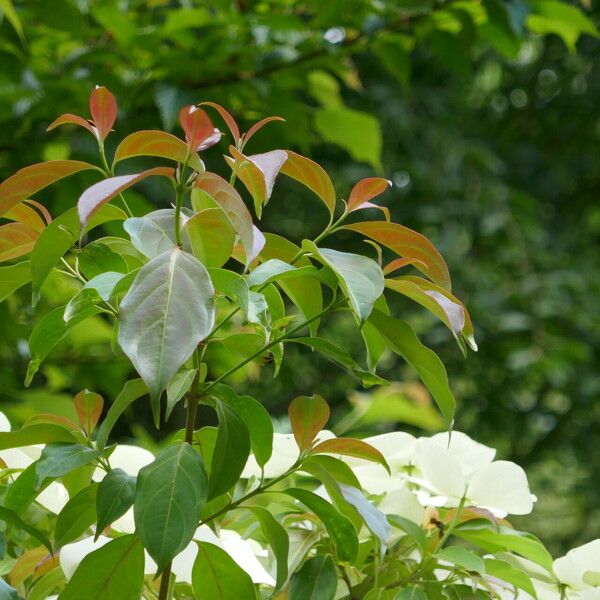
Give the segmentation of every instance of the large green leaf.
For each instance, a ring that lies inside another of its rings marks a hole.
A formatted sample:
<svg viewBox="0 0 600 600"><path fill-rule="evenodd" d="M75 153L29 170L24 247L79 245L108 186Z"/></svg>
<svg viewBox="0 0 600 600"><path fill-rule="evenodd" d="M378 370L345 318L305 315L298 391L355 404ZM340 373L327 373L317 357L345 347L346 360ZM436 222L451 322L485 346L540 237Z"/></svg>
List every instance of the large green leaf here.
<svg viewBox="0 0 600 600"><path fill-rule="evenodd" d="M71 498L63 508L57 518L55 526L55 544L56 548L60 548L64 545L75 540L96 522L96 496L98 488L98 484L92 484L82 490Z"/></svg>
<svg viewBox="0 0 600 600"><path fill-rule="evenodd" d="M0 520L12 525L28 534L37 540L47 548L50 553L52 553L52 546L50 542L44 534L24 521L13 511L0 505Z"/></svg>
<svg viewBox="0 0 600 600"><path fill-rule="evenodd" d="M157 564L160 572L190 542L197 527L201 509L207 497L208 486L207 477L201 457L189 444L185 443L169 447L158 455L154 462L141 469L138 475L134 512L136 528L145 548Z"/></svg>
<svg viewBox="0 0 600 600"><path fill-rule="evenodd" d="M234 229L224 210L219 207L203 209L187 220L184 230L188 237L192 252L206 267L222 267L231 256L234 246L236 237Z"/></svg>
<svg viewBox="0 0 600 600"><path fill-rule="evenodd" d="M54 444L47 444L42 451L41 455L37 463L36 472L36 486L39 487L47 477L54 478L61 477L78 467L89 464L95 460L100 454L97 450L78 444L70 444L56 443Z"/></svg>
<svg viewBox="0 0 600 600"><path fill-rule="evenodd" d="M217 399L215 406L219 420L219 425L216 443L211 465L209 484L209 498L213 498L228 491L239 479L250 453L250 436L248 428L242 418L230 404Z"/></svg>
<svg viewBox="0 0 600 600"><path fill-rule="evenodd" d="M91 553L85 556L65 588L59 596L60 600L139 600L144 578L144 554L142 545L139 538L135 535L127 535L115 539Z"/></svg>
<svg viewBox="0 0 600 600"><path fill-rule="evenodd" d="M35 423L37 424L28 425L19 430L8 432L0 432L0 450L21 447L36 444L45 444L59 442L69 442L73 443L77 440L70 431L61 425L49 423Z"/></svg>
<svg viewBox="0 0 600 600"><path fill-rule="evenodd" d="M141 217L133 217L129 218L123 223L123 227L130 237L133 246L143 254L149 258L153 258L176 247L175 220L175 209L161 209L149 213ZM180 226L183 226L185 222L184 216L180 214Z"/></svg>
<svg viewBox="0 0 600 600"><path fill-rule="evenodd" d="M388 316L378 310L374 310L369 320L384 338L388 346L391 350L404 358L417 372L419 376L431 393L448 425L452 423L455 407L455 400L449 385L445 368L441 361L434 352L422 344L408 324Z"/></svg>
<svg viewBox="0 0 600 600"><path fill-rule="evenodd" d="M160 395L174 375L195 350L200 342L210 333L215 319L214 300L214 290L208 273L203 265L194 257L176 248L157 256L141 269L121 304L120 313L119 343L150 390L155 423L159 422L159 403Z"/></svg>
<svg viewBox="0 0 600 600"><path fill-rule="evenodd" d="M289 600L334 600L337 588L337 573L331 556L325 555L321 555L308 559L299 571L292 576L289 594Z"/></svg>
<svg viewBox="0 0 600 600"><path fill-rule="evenodd" d="M29 261L24 261L17 264L1 267L0 268L0 303L21 287L30 281L31 281L31 273Z"/></svg>
<svg viewBox="0 0 600 600"><path fill-rule="evenodd" d="M110 471L99 484L97 492L95 509L97 516L96 538L101 534L104 529L126 513L133 504L135 499L136 489L136 477L131 476L121 469L117 468Z"/></svg>
<svg viewBox="0 0 600 600"><path fill-rule="evenodd" d="M256 595L254 586L250 577L224 550L213 544L205 542L198 542L198 553L192 571L192 583L194 591L194 597L198 600L256 600Z"/></svg>
<svg viewBox="0 0 600 600"><path fill-rule="evenodd" d="M363 323L370 314L376 301L384 291L384 278L380 267L375 261L365 256L324 248L319 248L312 242L305 240L302 248L312 253L315 258L334 271L356 317Z"/></svg>

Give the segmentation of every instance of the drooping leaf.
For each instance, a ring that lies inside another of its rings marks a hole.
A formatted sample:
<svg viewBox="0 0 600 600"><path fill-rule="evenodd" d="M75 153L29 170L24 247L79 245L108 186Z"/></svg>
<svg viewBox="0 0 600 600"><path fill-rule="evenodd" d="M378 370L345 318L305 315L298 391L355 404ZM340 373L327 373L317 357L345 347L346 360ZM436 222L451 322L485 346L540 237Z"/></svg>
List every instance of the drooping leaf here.
<svg viewBox="0 0 600 600"><path fill-rule="evenodd" d="M287 159L280 168L280 172L300 182L314 192L325 204L331 217L335 211L336 199L335 189L328 175L322 167L310 159L291 151L287 150Z"/></svg>
<svg viewBox="0 0 600 600"><path fill-rule="evenodd" d="M390 468L385 458L381 452L369 444L361 440L352 438L332 438L334 439L325 440L319 443L311 449L311 454L325 453L330 454L348 456L359 458L377 463L384 467L387 472L391 474Z"/></svg>
<svg viewBox="0 0 600 600"><path fill-rule="evenodd" d="M110 471L103 479L98 486L96 497L95 511L97 515L97 523L95 539L102 533L104 529L126 513L133 505L136 493L136 477L131 476L121 469L115 468Z"/></svg>
<svg viewBox="0 0 600 600"><path fill-rule="evenodd" d="M26 426L18 430L7 432L0 432L0 450L11 448L15 448L37 444L47 444L59 442L73 443L77 440L70 431L61 425L46 423L39 423Z"/></svg>
<svg viewBox="0 0 600 600"><path fill-rule="evenodd" d="M161 452L152 463L141 469L138 475L134 511L136 529L146 550L157 564L159 573L190 542L197 527L201 509L207 498L208 482L202 459L187 442L169 447Z"/></svg>
<svg viewBox="0 0 600 600"><path fill-rule="evenodd" d="M309 450L311 447L316 436L323 428L329 419L330 411L326 401L320 396L315 394L311 396L299 396L292 401L288 409L288 413L293 433L300 450Z"/></svg>
<svg viewBox="0 0 600 600"><path fill-rule="evenodd" d="M43 483L46 478L55 478L60 477L81 466L87 465L91 463L99 456L99 452L89 447L78 444L58 443L52 443L45 446L37 463L36 470L36 486L38 487Z"/></svg>
<svg viewBox="0 0 600 600"><path fill-rule="evenodd" d="M197 373L197 369L185 369L177 372L167 386L167 399L165 411L165 421L169 419L173 409L178 402L183 398L190 388Z"/></svg>
<svg viewBox="0 0 600 600"><path fill-rule="evenodd" d="M192 584L194 591L194 597L200 600L255 600L256 595L252 579L224 550L213 544L206 542L197 542L198 552L192 571Z"/></svg>
<svg viewBox="0 0 600 600"><path fill-rule="evenodd" d="M79 198L78 203L78 212L82 230L86 226L91 217L105 204L122 192L142 180L152 176L160 176L168 178L172 178L174 174L174 169L167 167L156 167L137 174L124 175L108 178L93 185L84 191Z"/></svg>
<svg viewBox="0 0 600 600"><path fill-rule="evenodd" d="M200 103L200 106L204 105L209 106L217 110L229 129L232 135L234 142L237 144L240 137L240 131L238 126L235 120L231 114L224 108L218 104L212 102L207 101Z"/></svg>
<svg viewBox="0 0 600 600"><path fill-rule="evenodd" d="M176 372L191 355L199 344L211 331L214 321L214 290L208 273L203 265L194 257L176 248L154 258L140 270L134 282L122 302L120 308L119 343L150 390L155 422L158 423L160 395Z"/></svg>
<svg viewBox="0 0 600 600"><path fill-rule="evenodd" d="M348 213L358 209L368 203L374 198L382 194L391 186L391 182L387 179L376 177L361 179L353 188L348 199L347 204Z"/></svg>
<svg viewBox="0 0 600 600"><path fill-rule="evenodd" d="M365 256L324 248L319 248L312 242L305 240L302 247L311 252L315 258L333 270L337 277L340 284L346 295L354 313L361 322L365 321L372 312L375 301L382 295L384 288L384 278L380 267L375 261Z"/></svg>
<svg viewBox="0 0 600 600"><path fill-rule="evenodd" d="M49 185L69 175L85 170L93 169L101 171L98 167L86 162L70 160L55 160L28 166L18 171L0 184L0 217L18 203L28 198Z"/></svg>
<svg viewBox="0 0 600 600"><path fill-rule="evenodd" d="M96 497L98 488L97 484L92 484L82 490L71 498L63 508L59 514L56 521L54 538L57 549L75 540L96 522Z"/></svg>
<svg viewBox="0 0 600 600"><path fill-rule="evenodd" d="M61 600L131 600L136 600L140 598L144 577L144 554L142 545L137 535L126 535L112 540L93 552L85 556L73 575L60 595Z"/></svg>
<svg viewBox="0 0 600 600"><path fill-rule="evenodd" d="M424 236L410 229L398 224L384 221L370 221L343 225L342 228L354 231L368 237L392 250L402 257L416 259L415 266L436 283L447 290L451 291L451 284L449 272L444 260L432 243Z"/></svg>
<svg viewBox="0 0 600 600"><path fill-rule="evenodd" d="M416 370L425 385L431 393L448 425L452 423L455 407L455 400L449 385L446 371L441 361L435 353L421 343L409 325L404 322L388 316L378 310L374 310L369 320L384 338L390 350L399 355Z"/></svg>
<svg viewBox="0 0 600 600"><path fill-rule="evenodd" d="M90 100L89 105L90 109L90 113L98 131L98 138L103 141L109 134L116 120L118 110L116 101L112 93L103 86L96 86L90 96Z"/></svg>
<svg viewBox="0 0 600 600"><path fill-rule="evenodd" d="M20 257L29 253L33 248L39 236L39 232L27 224L16 222L4 224L0 226L0 262Z"/></svg>
<svg viewBox="0 0 600 600"><path fill-rule="evenodd" d="M505 561L492 558L487 558L482 560L487 575L504 581L522 590L534 598L538 597L530 577L524 571L513 566Z"/></svg>
<svg viewBox="0 0 600 600"><path fill-rule="evenodd" d="M16 205L4 214L3 218L22 223L39 232L43 230L47 224L41 217L39 212L30 206L27 201L22 201Z"/></svg>
<svg viewBox="0 0 600 600"><path fill-rule="evenodd" d="M101 416L104 404L103 398L98 394L85 389L78 393L74 399L74 403L81 427L88 434L92 433Z"/></svg>
<svg viewBox="0 0 600 600"><path fill-rule="evenodd" d="M148 393L148 389L145 383L140 379L135 379L126 382L121 392L117 397L109 409L103 421L98 429L96 443L98 450L103 451L105 447L112 429L119 418L132 402Z"/></svg>
<svg viewBox="0 0 600 600"><path fill-rule="evenodd" d="M57 118L48 126L46 131L50 131L61 125L70 124L77 125L89 131L94 137L98 138L98 129L88 120L80 116L70 113L65 113Z"/></svg>
<svg viewBox="0 0 600 600"><path fill-rule="evenodd" d="M115 152L114 163L117 163L128 158L139 156L154 156L169 159L183 164L187 158L189 166L198 171L204 171L204 164L198 155L194 152L188 152L187 144L175 136L169 133L157 130L143 130L131 134L124 138L118 146Z"/></svg>
<svg viewBox="0 0 600 600"><path fill-rule="evenodd" d="M153 258L169 250L173 249L177 246L175 230L175 209L160 209L149 213L141 217L132 217L127 219L123 224L124 229L129 235L133 246L143 254L149 258ZM180 213L180 226L183 227L187 219Z"/></svg>
<svg viewBox="0 0 600 600"><path fill-rule="evenodd" d="M462 567L467 570L476 572L482 575L486 574L486 571L483 559L478 555L468 549L458 546L449 546L442 549L435 554L436 558L453 564Z"/></svg>
<svg viewBox="0 0 600 600"><path fill-rule="evenodd" d="M229 183L219 176L213 173L204 172L199 174L194 183L194 188L205 194L224 211L240 239L246 256L246 265L252 260L255 242L255 234L251 215L239 194ZM211 208L209 204L201 208ZM196 206L197 211L200 208Z"/></svg>
<svg viewBox="0 0 600 600"><path fill-rule="evenodd" d="M289 594L289 600L334 600L337 589L337 573L331 556L325 555L319 555L311 558L305 562L301 569L292 576Z"/></svg>
<svg viewBox="0 0 600 600"><path fill-rule="evenodd" d="M8 266L0 267L0 303L8 297L31 280L31 273L29 261L24 261L17 264Z"/></svg>
<svg viewBox="0 0 600 600"><path fill-rule="evenodd" d="M227 491L237 483L247 461L250 451L250 436L248 428L239 414L227 403L217 400L215 406L219 420L219 425L215 448L212 461L209 482L209 498L214 498Z"/></svg>
<svg viewBox="0 0 600 600"><path fill-rule="evenodd" d="M53 552L51 543L44 534L24 521L13 511L3 506L0 506L0 520L13 526L25 532L29 535L37 540L48 549L51 554Z"/></svg>
<svg viewBox="0 0 600 600"><path fill-rule="evenodd" d="M235 231L230 220L220 207L203 209L187 220L184 229L189 239L192 252L206 267L220 267L224 265L232 254L235 242Z"/></svg>

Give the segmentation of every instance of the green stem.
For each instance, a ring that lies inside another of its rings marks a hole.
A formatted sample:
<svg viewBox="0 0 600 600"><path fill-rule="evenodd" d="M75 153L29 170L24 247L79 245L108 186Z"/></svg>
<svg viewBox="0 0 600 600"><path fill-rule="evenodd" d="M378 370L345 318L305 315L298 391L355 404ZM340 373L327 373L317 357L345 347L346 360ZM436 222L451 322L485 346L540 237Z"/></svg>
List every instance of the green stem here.
<svg viewBox="0 0 600 600"><path fill-rule="evenodd" d="M161 581L160 586L159 597L158 595L159 600L169 600L168 595L170 583L171 567L171 562L169 562L165 568L161 576Z"/></svg>
<svg viewBox="0 0 600 600"><path fill-rule="evenodd" d="M195 351L194 358L194 365L196 368L196 373L193 379L191 387L187 399L186 422L186 427L185 440L188 444L192 444L195 428L197 409L199 402L199 396L198 392L199 388L199 363L198 350Z"/></svg>

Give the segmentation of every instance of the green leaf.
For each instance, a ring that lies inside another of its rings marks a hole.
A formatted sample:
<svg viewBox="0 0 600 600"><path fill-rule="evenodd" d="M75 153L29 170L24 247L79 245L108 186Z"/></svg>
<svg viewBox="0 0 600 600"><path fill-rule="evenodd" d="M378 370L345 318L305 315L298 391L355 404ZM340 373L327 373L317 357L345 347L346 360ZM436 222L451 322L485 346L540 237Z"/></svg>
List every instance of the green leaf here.
<svg viewBox="0 0 600 600"><path fill-rule="evenodd" d="M284 490L282 492L298 500L310 509L321 520L337 549L340 560L354 562L358 553L358 537L356 529L350 520L345 516L339 512L328 502L319 496L306 490L293 488Z"/></svg>
<svg viewBox="0 0 600 600"><path fill-rule="evenodd" d="M75 540L96 522L96 496L98 488L98 484L92 484L82 490L71 498L63 508L57 518L55 526L55 545L57 549Z"/></svg>
<svg viewBox="0 0 600 600"><path fill-rule="evenodd" d="M231 406L245 424L249 432L252 451L259 466L263 467L268 462L272 455L273 445L273 423L270 414L260 402L247 395L240 396L231 388L223 384L217 384L211 389L212 394Z"/></svg>
<svg viewBox="0 0 600 600"><path fill-rule="evenodd" d="M136 491L136 477L131 476L121 469L117 468L111 470L103 479L99 484L96 497L96 504L95 508L97 516L97 525L95 538L97 539L104 529L126 513L133 504L135 499Z"/></svg>
<svg viewBox="0 0 600 600"><path fill-rule="evenodd" d="M426 552L426 547L427 543L425 534L423 530L420 526L409 519L396 515L388 515L388 521L395 527L403 531L414 540L422 553Z"/></svg>
<svg viewBox="0 0 600 600"><path fill-rule="evenodd" d="M271 547L277 563L277 572L275 589L278 590L287 582L288 572L289 538L287 532L282 526L268 510L261 507L256 506L247 508L253 513L259 522L263 535Z"/></svg>
<svg viewBox="0 0 600 600"><path fill-rule="evenodd" d="M428 600L428 598L424 591L419 587L415 586L411 586L405 588L401 590L394 596L394 600Z"/></svg>
<svg viewBox="0 0 600 600"><path fill-rule="evenodd" d="M249 305L249 290L247 282L241 275L229 270L217 268L209 268L208 270L216 292L223 295L228 298L238 306L242 310L244 314L247 314Z"/></svg>
<svg viewBox="0 0 600 600"><path fill-rule="evenodd" d="M98 450L103 451L105 447L112 429L119 418L132 402L148 393L148 389L145 383L140 379L135 379L126 382L121 392L112 404L98 430L96 442Z"/></svg>
<svg viewBox="0 0 600 600"><path fill-rule="evenodd" d="M98 314L106 311L101 307L102 299L95 289L88 288L84 288L77 293L68 303L64 308L63 319L66 325L69 326L71 321L77 321L82 318L86 318L91 313Z"/></svg>
<svg viewBox="0 0 600 600"><path fill-rule="evenodd" d="M13 511L3 506L0 506L0 520L12 525L28 534L32 537L39 541L42 545L46 547L51 554L53 552L51 543L44 534L24 521Z"/></svg>
<svg viewBox="0 0 600 600"><path fill-rule="evenodd" d="M437 559L462 567L468 571L473 571L483 576L486 574L486 570L483 559L478 555L471 551L459 546L450 546L440 550L435 555Z"/></svg>
<svg viewBox="0 0 600 600"><path fill-rule="evenodd" d="M75 572L60 595L60 600L126 600L139 600L143 584L144 574L144 552L139 538L135 535L127 535L115 539L91 553L85 556Z"/></svg>
<svg viewBox="0 0 600 600"><path fill-rule="evenodd" d="M315 268L307 267L302 267L298 268L283 261L278 259L270 259L258 266L250 272L247 278L248 286L252 288L262 286L272 282L295 277L303 276L307 274L315 275L319 272Z"/></svg>
<svg viewBox="0 0 600 600"><path fill-rule="evenodd" d="M377 172L382 170L381 162L382 140L381 130L377 118L370 114L343 107L317 109L314 118L315 127L325 140L341 147L347 151L355 160L369 163Z"/></svg>
<svg viewBox="0 0 600 600"><path fill-rule="evenodd" d="M21 514L29 507L36 497L45 487L44 485L40 490L36 490L35 484L36 474L36 463L32 463L17 476L8 488L4 500L4 506L9 509Z"/></svg>
<svg viewBox="0 0 600 600"><path fill-rule="evenodd" d="M133 217L129 218L123 223L123 227L130 237L133 246L148 258L153 258L167 251L172 250L176 247L175 220L175 209L162 209L151 212L141 217ZM184 216L180 214L180 226L183 226L185 222Z"/></svg>
<svg viewBox="0 0 600 600"><path fill-rule="evenodd" d="M304 337L296 337L285 341L289 342L298 343L312 348L320 352L323 356L344 369L349 374L362 384L366 389L375 385L384 385L388 382L374 373L363 369L346 351L332 343L322 338Z"/></svg>
<svg viewBox="0 0 600 600"><path fill-rule="evenodd" d="M127 277L131 277L133 273L125 275L119 272L107 271L94 277L84 284L83 289L86 290L88 289L95 290L100 298L105 301L109 301L118 284Z"/></svg>
<svg viewBox="0 0 600 600"><path fill-rule="evenodd" d="M303 249L312 253L314 257L326 266L330 267L335 274L350 303L352 310L361 322L365 321L370 315L376 300L380 297L384 290L384 278L380 267L375 261L365 256L324 248L320 248L306 239L303 243Z"/></svg>
<svg viewBox="0 0 600 600"><path fill-rule="evenodd" d="M0 303L8 297L31 280L31 273L29 261L24 261L17 264L1 267L0 268Z"/></svg>
<svg viewBox="0 0 600 600"><path fill-rule="evenodd" d="M289 600L334 600L337 589L337 573L331 556L327 555L322 555L311 558L305 562L301 569L292 576L289 594Z"/></svg>
<svg viewBox="0 0 600 600"><path fill-rule="evenodd" d="M226 492L237 483L247 461L250 451L250 437L248 428L239 414L227 403L217 400L215 406L219 420L219 425L215 449L212 460L209 482L209 499L214 498Z"/></svg>
<svg viewBox="0 0 600 600"><path fill-rule="evenodd" d="M204 266L192 256L176 248L157 256L142 268L121 304L120 313L119 344L149 388L155 423L159 423L159 403L160 395L174 375L195 350L200 342L210 333L214 322L215 314L213 297L214 291L209 275Z"/></svg>
<svg viewBox="0 0 600 600"><path fill-rule="evenodd" d="M56 567L35 581L28 594L27 600L47 600L55 589L63 586L65 579L64 573L60 567Z"/></svg>
<svg viewBox="0 0 600 600"><path fill-rule="evenodd" d="M490 558L486 558L483 562L485 563L485 571L488 576L500 579L524 591L534 598L537 598L537 593L529 576L523 571L504 561Z"/></svg>
<svg viewBox="0 0 600 600"><path fill-rule="evenodd" d="M89 464L95 460L100 454L98 451L83 445L75 444L53 443L45 446L37 463L36 472L36 487L40 486L46 478L55 478L60 477L81 466Z"/></svg>
<svg viewBox="0 0 600 600"><path fill-rule="evenodd" d="M15 589L13 588L0 577L0 600L22 600Z"/></svg>
<svg viewBox="0 0 600 600"><path fill-rule="evenodd" d="M192 252L196 258L207 267L222 267L232 255L236 237L231 221L220 207L203 209L187 220L184 229L189 239Z"/></svg>
<svg viewBox="0 0 600 600"><path fill-rule="evenodd" d="M190 388L198 369L185 369L176 373L167 386L167 399L165 413L165 422L169 419L173 409L178 402L183 398Z"/></svg>
<svg viewBox="0 0 600 600"><path fill-rule="evenodd" d="M88 279L92 279L97 276L107 272L117 272L123 274L127 273L127 265L123 257L112 249L108 245L103 243L102 239L88 244L77 255L79 271Z"/></svg>
<svg viewBox="0 0 600 600"><path fill-rule="evenodd" d="M297 443L301 451L310 449L316 436L323 428L329 419L330 411L326 401L319 395L311 396L299 396L293 400L288 409L288 413L293 433Z"/></svg>
<svg viewBox="0 0 600 600"><path fill-rule="evenodd" d="M45 444L59 442L75 442L76 439L71 432L61 425L46 423L39 423L26 426L19 430L8 432L0 432L0 450L20 447L37 444Z"/></svg>
<svg viewBox="0 0 600 600"><path fill-rule="evenodd" d="M15 31L18 35L22 43L25 45L26 41L24 32L22 24L17 12L14 7L12 0L0 0L0 11L6 18L10 23Z"/></svg>
<svg viewBox="0 0 600 600"><path fill-rule="evenodd" d="M197 542L198 548L198 553L192 569L192 584L195 598L199 600L256 600L256 595L254 586L250 577L224 550L213 544L205 542Z"/></svg>
<svg viewBox="0 0 600 600"><path fill-rule="evenodd" d="M452 424L455 408L455 400L449 385L446 371L442 363L435 353L421 343L409 325L404 322L386 315L378 310L374 310L369 320L384 338L390 350L399 355L416 370L419 376L431 393L448 425Z"/></svg>
<svg viewBox="0 0 600 600"><path fill-rule="evenodd" d="M153 463L142 468L138 474L134 513L136 527L145 548L158 566L160 573L172 559L189 544L197 527L202 506L207 498L208 482L202 459L187 442L167 448L158 455Z"/></svg>

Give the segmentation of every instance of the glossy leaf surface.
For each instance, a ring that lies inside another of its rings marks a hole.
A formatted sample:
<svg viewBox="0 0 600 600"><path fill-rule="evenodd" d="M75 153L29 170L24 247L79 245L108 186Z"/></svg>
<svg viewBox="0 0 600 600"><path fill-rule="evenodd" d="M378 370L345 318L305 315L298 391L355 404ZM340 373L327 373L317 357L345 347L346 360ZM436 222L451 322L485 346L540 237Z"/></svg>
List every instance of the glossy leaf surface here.
<svg viewBox="0 0 600 600"><path fill-rule="evenodd" d="M116 120L118 110L116 100L112 93L103 86L96 86L90 96L90 113L98 131L99 139L103 141L109 134Z"/></svg>
<svg viewBox="0 0 600 600"><path fill-rule="evenodd" d="M96 497L95 509L97 516L96 539L102 532L107 527L126 513L133 504L135 499L136 489L136 478L129 475L121 469L117 468L111 470L103 479L98 486Z"/></svg>
<svg viewBox="0 0 600 600"><path fill-rule="evenodd" d="M330 411L326 401L319 395L311 396L299 396L292 401L288 408L288 413L294 436L298 445L301 450L306 450L310 449L317 434L323 429L330 417Z"/></svg>
<svg viewBox="0 0 600 600"><path fill-rule="evenodd" d="M334 600L337 588L337 573L331 556L325 555L321 555L308 559L299 571L293 575L291 582L289 594L289 600L303 600L307 599L316 600Z"/></svg>
<svg viewBox="0 0 600 600"><path fill-rule="evenodd" d="M0 262L17 258L27 254L32 250L40 233L25 223L14 222L5 224L0 226Z"/></svg>

